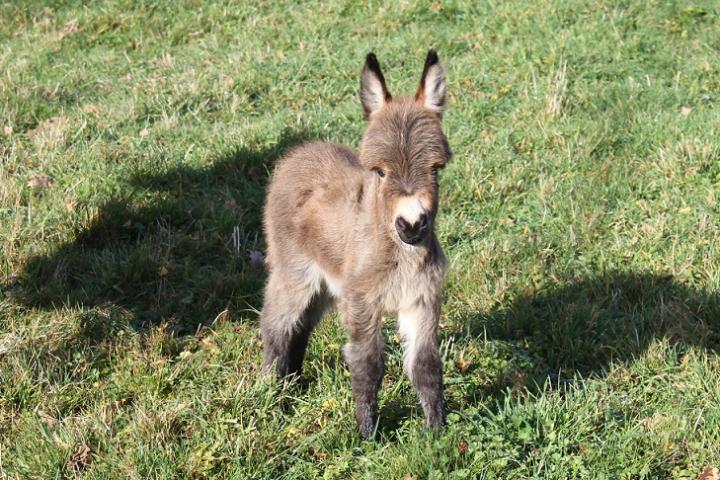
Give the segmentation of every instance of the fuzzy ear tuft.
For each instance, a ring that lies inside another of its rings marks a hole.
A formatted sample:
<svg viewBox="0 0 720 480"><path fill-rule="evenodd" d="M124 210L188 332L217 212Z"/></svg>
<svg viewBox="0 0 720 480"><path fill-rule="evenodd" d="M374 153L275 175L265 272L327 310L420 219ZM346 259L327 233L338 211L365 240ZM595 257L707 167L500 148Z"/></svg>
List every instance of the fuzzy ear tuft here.
<svg viewBox="0 0 720 480"><path fill-rule="evenodd" d="M360 97L366 118L382 108L386 103L390 102L392 98L386 87L385 80L376 57L373 53L368 53L365 64L361 73L360 90Z"/></svg>
<svg viewBox="0 0 720 480"><path fill-rule="evenodd" d="M420 103L426 108L435 112L441 115L445 109L447 88L444 69L435 50L431 48L427 54L426 60L418 89L415 98Z"/></svg>

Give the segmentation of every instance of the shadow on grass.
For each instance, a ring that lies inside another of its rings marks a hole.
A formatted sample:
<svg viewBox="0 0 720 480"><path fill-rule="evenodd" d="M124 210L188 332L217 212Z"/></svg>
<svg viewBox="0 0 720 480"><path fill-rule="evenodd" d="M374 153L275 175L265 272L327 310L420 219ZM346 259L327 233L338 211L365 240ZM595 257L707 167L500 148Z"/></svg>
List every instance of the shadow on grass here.
<svg viewBox="0 0 720 480"><path fill-rule="evenodd" d="M690 288L667 276L613 271L596 277L570 280L546 291L521 295L512 302L493 311L471 315L466 320L466 332L473 336L486 336L488 340L498 340L509 347L504 353L514 366L506 370L505 378L497 378L491 389L496 392L509 386L528 387L532 392L548 381L554 386L573 382L579 373L584 378L604 375L612 362L628 362L645 352L654 341L663 338L680 348L691 346L716 352L720 351L720 299L717 294Z"/></svg>
<svg viewBox="0 0 720 480"><path fill-rule="evenodd" d="M51 254L32 257L14 284L7 286L12 299L27 306L54 309L63 305L108 306L132 312L134 327L140 329L161 321L168 322L177 334L191 333L201 325L208 324L225 308L236 310L260 306L264 276L262 269L252 268L248 259L248 251L261 249L262 238L261 217L267 174L274 162L287 148L306 139L306 132L290 132L283 135L276 144L264 149L238 149L204 167L177 166L163 169L158 167L137 172L128 179L124 194L103 204L87 229L78 232L74 241L61 246Z"/></svg>
<svg viewBox="0 0 720 480"><path fill-rule="evenodd" d="M587 278L576 278L560 281L542 291L523 293L507 303L485 312L469 312L457 321L458 330L442 332L448 346L451 338L456 338L459 346L464 344L462 357L457 351L449 357L456 361L445 365L446 398L449 411L461 412L482 405L491 410L498 409L508 395L524 396L527 392L538 393L547 387L562 393L567 385L578 385L578 378L604 377L612 363L630 363L649 349L655 340L666 339L682 353L686 348L693 347L720 354L720 296L716 293L688 287L669 276L614 271ZM381 409L379 433L387 441L396 441L399 430L411 416L423 416L414 391L401 397L387 400Z"/></svg>

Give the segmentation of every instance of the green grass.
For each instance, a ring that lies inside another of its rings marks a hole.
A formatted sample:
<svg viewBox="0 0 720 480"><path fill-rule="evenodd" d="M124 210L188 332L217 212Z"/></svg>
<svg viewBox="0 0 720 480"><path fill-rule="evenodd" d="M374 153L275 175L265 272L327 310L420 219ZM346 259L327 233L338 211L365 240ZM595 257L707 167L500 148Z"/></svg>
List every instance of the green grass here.
<svg viewBox="0 0 720 480"><path fill-rule="evenodd" d="M0 478L608 478L696 478L706 466L720 466L720 9L715 1L647 1L369 2L156 2L97 1L2 2L0 10ZM288 146L306 139L328 139L357 147L365 126L356 94L364 54L377 52L393 93L413 92L429 46L437 48L448 72L450 100L445 126L455 157L442 176L439 234L449 259L441 333L450 416L448 428L434 435L426 430L411 387L401 371L401 353L393 321L387 319L387 372L381 397L379 439L365 443L357 436L348 375L339 352L345 337L335 317L327 318L312 338L303 378L288 385L258 377L261 349L257 325L265 274L249 265L248 251L264 249L260 222L264 188L273 163Z"/></svg>

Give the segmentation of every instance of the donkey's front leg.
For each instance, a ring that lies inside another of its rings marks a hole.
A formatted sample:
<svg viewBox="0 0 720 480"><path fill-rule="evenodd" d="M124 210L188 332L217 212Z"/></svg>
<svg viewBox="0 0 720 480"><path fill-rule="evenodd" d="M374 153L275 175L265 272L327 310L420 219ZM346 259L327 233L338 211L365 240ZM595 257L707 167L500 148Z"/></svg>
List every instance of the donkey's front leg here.
<svg viewBox="0 0 720 480"><path fill-rule="evenodd" d="M437 333L439 313L439 301L437 305L419 302L408 308L402 309L398 313L399 332L403 340L404 348L404 367L417 393L428 424L433 427L441 427L445 422L444 410L442 370L442 363L439 351Z"/></svg>
<svg viewBox="0 0 720 480"><path fill-rule="evenodd" d="M369 438L373 435L378 416L378 407L377 396L384 372L384 366L383 345L381 331L381 312L373 312L370 306L350 302L346 302L343 311L343 321L349 337L349 341L344 348L344 357L350 371L352 386L356 404L356 416L360 432L363 438Z"/></svg>

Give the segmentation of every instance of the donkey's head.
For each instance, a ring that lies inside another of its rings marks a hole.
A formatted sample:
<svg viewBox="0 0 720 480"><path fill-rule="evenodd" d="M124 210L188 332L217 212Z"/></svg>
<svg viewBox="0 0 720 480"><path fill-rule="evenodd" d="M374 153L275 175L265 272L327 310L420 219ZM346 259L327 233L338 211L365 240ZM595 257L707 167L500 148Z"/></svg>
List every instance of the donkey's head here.
<svg viewBox="0 0 720 480"><path fill-rule="evenodd" d="M441 126L442 115L446 102L446 84L444 70L435 51L431 49L428 53L418 89L414 98L393 98L387 89L383 75L375 55L370 53L367 57L361 76L360 98L369 124L362 142L360 154L360 163L375 173L379 196L380 214L392 237L406 244L415 245L424 242L432 230L438 206L438 171L450 160L451 152Z"/></svg>

